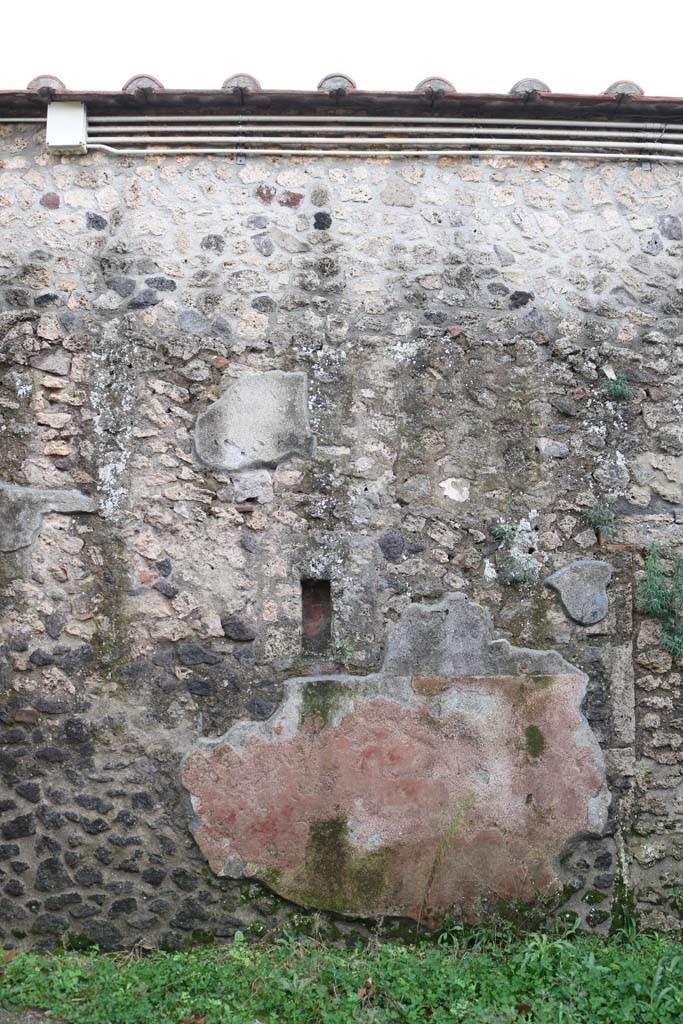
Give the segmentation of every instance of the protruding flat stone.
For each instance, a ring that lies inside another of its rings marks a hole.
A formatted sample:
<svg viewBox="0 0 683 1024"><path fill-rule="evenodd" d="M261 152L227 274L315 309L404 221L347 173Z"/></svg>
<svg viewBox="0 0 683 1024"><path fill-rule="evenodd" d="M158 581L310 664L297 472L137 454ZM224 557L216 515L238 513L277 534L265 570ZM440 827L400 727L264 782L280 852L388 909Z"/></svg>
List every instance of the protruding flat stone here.
<svg viewBox="0 0 683 1024"><path fill-rule="evenodd" d="M496 638L488 612L457 593L433 604L412 604L390 629L382 671L366 677L343 675L288 680L283 706L264 721L238 720L222 738L200 741L185 760L182 778L193 799L195 838L217 875L259 878L283 896L302 905L362 916L391 914L421 919L454 907L473 916L484 900L534 899L558 885L558 859L565 843L575 835L603 830L609 801L602 753L581 709L587 678L555 652L516 648Z"/></svg>
<svg viewBox="0 0 683 1024"><path fill-rule="evenodd" d="M586 626L595 624L605 618L608 612L608 596L606 590L612 576L612 566L604 561L587 559L574 561L561 569L546 580L545 584L557 591L564 607L570 617L575 621Z"/></svg>
<svg viewBox="0 0 683 1024"><path fill-rule="evenodd" d="M201 462L211 468L228 472L256 468L273 468L288 457L309 455L313 449L314 439L308 424L306 375L300 372L269 371L264 373L245 374L232 383L225 394L198 417L195 432L195 451Z"/></svg>
<svg viewBox="0 0 683 1024"><path fill-rule="evenodd" d="M0 483L0 551L12 552L32 545L40 529L43 515L49 512L72 513L97 511L97 501L75 490L45 489Z"/></svg>

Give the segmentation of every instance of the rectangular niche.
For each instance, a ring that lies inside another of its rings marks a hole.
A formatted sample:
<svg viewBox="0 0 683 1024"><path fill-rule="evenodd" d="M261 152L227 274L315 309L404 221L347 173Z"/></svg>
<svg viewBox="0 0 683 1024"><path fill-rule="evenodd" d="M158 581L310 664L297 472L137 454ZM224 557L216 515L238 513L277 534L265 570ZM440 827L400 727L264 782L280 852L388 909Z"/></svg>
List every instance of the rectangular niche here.
<svg viewBox="0 0 683 1024"><path fill-rule="evenodd" d="M329 649L331 638L332 611L331 585L329 580L319 579L301 579L302 608L302 646L305 653L322 653Z"/></svg>

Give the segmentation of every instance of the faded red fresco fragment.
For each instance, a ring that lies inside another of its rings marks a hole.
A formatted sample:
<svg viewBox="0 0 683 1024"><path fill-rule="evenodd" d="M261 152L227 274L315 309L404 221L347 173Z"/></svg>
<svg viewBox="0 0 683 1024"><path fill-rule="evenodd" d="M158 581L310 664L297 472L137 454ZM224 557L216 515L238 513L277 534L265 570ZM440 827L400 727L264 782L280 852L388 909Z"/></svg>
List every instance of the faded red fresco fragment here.
<svg viewBox="0 0 683 1024"><path fill-rule="evenodd" d="M303 719L291 739L281 739L277 726L269 735L248 734L242 746L223 741L210 748L195 748L186 761L182 780L194 798L197 819L196 838L214 870L261 878L284 896L302 904L354 914L393 914L414 917L449 908L472 912L482 896L531 899L555 883L557 858L566 840L587 827L590 803L605 782L598 746L578 709L584 680L581 676L564 673L544 676L507 675L413 676L408 685L415 698L392 700L386 675L336 683L355 702L336 724L325 724L319 715Z"/></svg>

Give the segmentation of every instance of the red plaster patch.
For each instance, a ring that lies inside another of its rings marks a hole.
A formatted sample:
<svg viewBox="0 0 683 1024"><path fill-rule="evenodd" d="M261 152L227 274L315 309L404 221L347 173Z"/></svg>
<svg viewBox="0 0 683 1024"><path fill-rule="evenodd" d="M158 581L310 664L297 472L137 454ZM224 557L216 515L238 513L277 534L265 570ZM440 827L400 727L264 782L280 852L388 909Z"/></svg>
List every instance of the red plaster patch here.
<svg viewBox="0 0 683 1024"><path fill-rule="evenodd" d="M211 748L196 748L186 761L182 780L194 797L198 822L196 838L215 872L223 870L229 855L241 858L246 876L262 878L282 895L302 904L354 914L395 914L416 917L453 907L472 913L483 895L528 900L555 884L557 858L566 840L587 826L588 803L604 781L599 754L577 705L578 675L562 674L539 676L413 677L413 687L430 695L415 708L378 694L367 699L367 681L359 681L357 703L336 726L306 719L290 741L251 733L240 751L223 742ZM526 731L531 724L543 737L542 753L527 751ZM339 686L354 694L356 685L319 680L301 686Z"/></svg>

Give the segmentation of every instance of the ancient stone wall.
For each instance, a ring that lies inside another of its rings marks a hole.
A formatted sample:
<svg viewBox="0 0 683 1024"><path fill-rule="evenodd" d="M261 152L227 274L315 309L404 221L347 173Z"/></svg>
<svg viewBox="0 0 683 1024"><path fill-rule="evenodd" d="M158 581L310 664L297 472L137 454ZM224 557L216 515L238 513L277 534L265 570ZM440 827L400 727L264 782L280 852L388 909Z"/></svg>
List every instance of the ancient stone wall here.
<svg viewBox="0 0 683 1024"><path fill-rule="evenodd" d="M345 932L377 917L431 923L445 912L476 917L530 902L538 913L578 914L586 925L604 929L632 891L645 923L675 928L681 911L681 672L672 613L664 624L640 611L645 555L656 542L663 578L648 577L675 604L674 559L682 544L683 173L674 166L528 161L149 158L49 157L33 129L0 128L0 942L18 944L170 945L277 928L288 917L311 924L301 907L328 913L319 925Z"/></svg>

